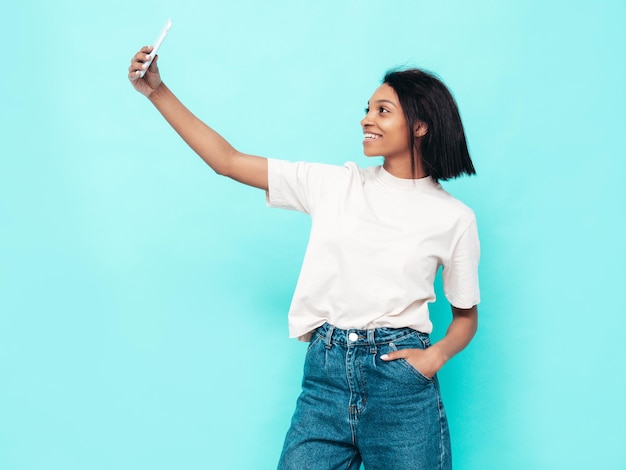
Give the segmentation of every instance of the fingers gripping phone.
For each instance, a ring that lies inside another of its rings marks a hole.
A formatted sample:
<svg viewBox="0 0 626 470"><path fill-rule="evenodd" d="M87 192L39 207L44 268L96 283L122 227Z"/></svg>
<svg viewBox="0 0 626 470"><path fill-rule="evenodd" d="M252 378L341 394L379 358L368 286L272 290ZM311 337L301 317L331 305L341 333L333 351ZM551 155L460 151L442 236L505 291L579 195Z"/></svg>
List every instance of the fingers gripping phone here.
<svg viewBox="0 0 626 470"><path fill-rule="evenodd" d="M162 29L158 36L152 45L154 50L150 53L151 59L147 63L146 69L142 70L140 74L140 78L144 76L157 53L160 47L171 28L172 24L172 20L168 19Z"/></svg>

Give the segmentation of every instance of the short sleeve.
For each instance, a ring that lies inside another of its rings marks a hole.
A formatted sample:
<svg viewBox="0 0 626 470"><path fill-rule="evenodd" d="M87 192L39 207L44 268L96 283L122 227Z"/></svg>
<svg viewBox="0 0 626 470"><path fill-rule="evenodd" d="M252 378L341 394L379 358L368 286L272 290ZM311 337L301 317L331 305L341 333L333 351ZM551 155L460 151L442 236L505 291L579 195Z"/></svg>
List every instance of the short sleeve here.
<svg viewBox="0 0 626 470"><path fill-rule="evenodd" d="M480 302L480 295L478 273L478 268L480 256L480 245L478 235L477 226L474 218L462 235L461 235L453 249L451 257L448 263L444 264L443 275L444 293L451 305L458 308L468 309L476 305Z"/></svg>
<svg viewBox="0 0 626 470"><path fill-rule="evenodd" d="M317 163L299 162L291 162L282 160L268 159L268 189L266 193L266 201L268 206L301 211L309 214L313 212L317 204L334 184L339 176L346 173L345 167Z"/></svg>

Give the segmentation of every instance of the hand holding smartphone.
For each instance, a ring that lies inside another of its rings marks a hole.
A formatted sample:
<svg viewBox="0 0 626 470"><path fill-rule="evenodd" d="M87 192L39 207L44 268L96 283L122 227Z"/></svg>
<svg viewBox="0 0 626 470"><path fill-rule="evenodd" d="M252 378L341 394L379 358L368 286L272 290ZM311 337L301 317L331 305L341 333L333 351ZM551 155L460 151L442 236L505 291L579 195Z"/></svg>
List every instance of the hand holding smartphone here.
<svg viewBox="0 0 626 470"><path fill-rule="evenodd" d="M168 19L163 27L161 31L152 45L154 49L150 53L151 59L146 63L147 67L143 70L142 70L140 74L140 78L144 76L149 67L152 62L165 38L170 30L172 25L172 20Z"/></svg>

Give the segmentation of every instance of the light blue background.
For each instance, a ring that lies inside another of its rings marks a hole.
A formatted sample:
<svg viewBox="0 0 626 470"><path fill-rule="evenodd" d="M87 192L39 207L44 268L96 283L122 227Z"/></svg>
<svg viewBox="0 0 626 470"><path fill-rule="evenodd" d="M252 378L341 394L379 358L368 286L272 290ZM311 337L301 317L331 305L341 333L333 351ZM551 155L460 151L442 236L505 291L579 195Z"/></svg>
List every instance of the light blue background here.
<svg viewBox="0 0 626 470"><path fill-rule="evenodd" d="M243 151L292 160L373 163L362 156L359 120L366 102L387 68L410 64L436 71L453 90L461 110L478 176L444 184L447 189L476 210L482 240L480 331L472 344L440 373L453 439L455 469L625 469L626 411L624 281L624 173L626 6L625 1L377 1L169 2L4 0L0 6L2 55L0 83L0 470L198 469L274 469L298 392L305 345L287 338L286 314L307 240L308 219L300 214L265 208L264 194L215 175L189 150L153 109L128 83L125 70L136 48L151 42L168 16L175 23L159 57L163 78L187 105ZM436 339L446 330L450 310L441 297L433 309Z"/></svg>

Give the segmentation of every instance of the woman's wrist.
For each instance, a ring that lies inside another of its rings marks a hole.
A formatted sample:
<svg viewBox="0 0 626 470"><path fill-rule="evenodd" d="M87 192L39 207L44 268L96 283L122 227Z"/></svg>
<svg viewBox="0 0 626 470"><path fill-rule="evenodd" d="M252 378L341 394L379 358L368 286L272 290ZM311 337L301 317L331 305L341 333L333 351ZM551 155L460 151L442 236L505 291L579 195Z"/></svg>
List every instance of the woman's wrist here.
<svg viewBox="0 0 626 470"><path fill-rule="evenodd" d="M451 356L446 352L444 347L438 343L433 344L428 350L433 356L436 362L439 370L447 363Z"/></svg>
<svg viewBox="0 0 626 470"><path fill-rule="evenodd" d="M162 81L147 97L152 103L156 105L159 100L161 100L168 90L164 83Z"/></svg>

